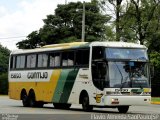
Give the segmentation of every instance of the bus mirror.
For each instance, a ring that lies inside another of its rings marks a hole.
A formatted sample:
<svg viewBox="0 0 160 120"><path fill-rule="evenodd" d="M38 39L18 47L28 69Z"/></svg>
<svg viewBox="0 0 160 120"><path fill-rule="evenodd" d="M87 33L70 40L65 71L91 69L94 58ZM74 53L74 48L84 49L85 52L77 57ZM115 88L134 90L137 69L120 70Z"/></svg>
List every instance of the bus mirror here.
<svg viewBox="0 0 160 120"><path fill-rule="evenodd" d="M150 73L152 79L154 76L154 66L152 65L150 65Z"/></svg>

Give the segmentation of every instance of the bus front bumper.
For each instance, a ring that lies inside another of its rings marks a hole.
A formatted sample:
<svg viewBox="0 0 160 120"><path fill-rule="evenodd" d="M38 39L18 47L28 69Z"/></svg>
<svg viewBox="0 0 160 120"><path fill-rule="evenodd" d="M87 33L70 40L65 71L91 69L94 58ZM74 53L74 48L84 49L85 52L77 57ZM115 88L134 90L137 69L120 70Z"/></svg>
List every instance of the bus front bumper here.
<svg viewBox="0 0 160 120"><path fill-rule="evenodd" d="M151 96L104 96L104 104L108 106L108 105L111 106L119 106L128 105L126 106L130 105L128 106L132 105L136 105L140 106L143 105L141 106L145 105L149 105L151 102Z"/></svg>

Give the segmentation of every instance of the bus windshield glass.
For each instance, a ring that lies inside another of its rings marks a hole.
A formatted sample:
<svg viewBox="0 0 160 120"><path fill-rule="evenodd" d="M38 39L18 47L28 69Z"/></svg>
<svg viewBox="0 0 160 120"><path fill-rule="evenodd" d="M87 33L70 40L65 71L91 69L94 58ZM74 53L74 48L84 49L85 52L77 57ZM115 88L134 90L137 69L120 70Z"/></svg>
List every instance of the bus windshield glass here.
<svg viewBox="0 0 160 120"><path fill-rule="evenodd" d="M146 88L150 87L149 83L148 64L149 63L143 62L108 62L109 72L109 83L110 85L108 86L115 88Z"/></svg>
<svg viewBox="0 0 160 120"><path fill-rule="evenodd" d="M106 53L105 51L106 55L106 58L109 59L122 59L137 60L148 60L147 53L146 49L142 49L128 48L106 48Z"/></svg>

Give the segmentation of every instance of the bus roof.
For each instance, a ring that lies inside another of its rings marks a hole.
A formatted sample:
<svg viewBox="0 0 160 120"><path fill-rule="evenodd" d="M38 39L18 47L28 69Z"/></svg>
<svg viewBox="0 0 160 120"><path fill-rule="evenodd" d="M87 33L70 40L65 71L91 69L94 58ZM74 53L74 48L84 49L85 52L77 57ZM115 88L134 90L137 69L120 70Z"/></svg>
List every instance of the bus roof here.
<svg viewBox="0 0 160 120"><path fill-rule="evenodd" d="M108 42L93 42L92 41L91 46L98 46L111 47L119 47L132 48L147 48L143 45L137 44L136 43L122 42L117 42L113 41L115 42L111 41L106 41Z"/></svg>
<svg viewBox="0 0 160 120"><path fill-rule="evenodd" d="M86 47L97 46L112 47L117 47L132 48L145 48L145 49L147 48L143 45L133 43L121 42L116 42L104 41L106 42L102 41L104 42L96 41L98 42L78 42L66 43L56 44L46 45L40 48L32 49L21 49L13 51L12 52L11 54L18 54L27 53L40 52L47 51L56 50L60 50L74 48L81 48Z"/></svg>

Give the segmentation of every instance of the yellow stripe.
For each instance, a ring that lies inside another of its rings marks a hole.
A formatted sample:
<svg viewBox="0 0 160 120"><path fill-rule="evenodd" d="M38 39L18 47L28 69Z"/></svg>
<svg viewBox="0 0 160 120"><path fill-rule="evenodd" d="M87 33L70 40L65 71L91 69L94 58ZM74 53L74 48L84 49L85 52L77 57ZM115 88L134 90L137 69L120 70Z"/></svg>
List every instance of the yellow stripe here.
<svg viewBox="0 0 160 120"><path fill-rule="evenodd" d="M50 80L52 82L49 84L53 84L52 88L50 89L54 90L52 92L52 97L50 94L50 101L51 101L54 95L57 84L61 73L61 70L55 70L55 72L54 70Z"/></svg>
<svg viewBox="0 0 160 120"><path fill-rule="evenodd" d="M44 82L38 83L42 85L38 85L39 89L37 92L37 100L42 100L47 102L51 102L52 100L52 98L54 94L60 75L61 71L61 69L57 70L53 70L50 80L50 82L49 82L42 83ZM43 95L42 97L42 93L39 93L40 90L43 90Z"/></svg>

